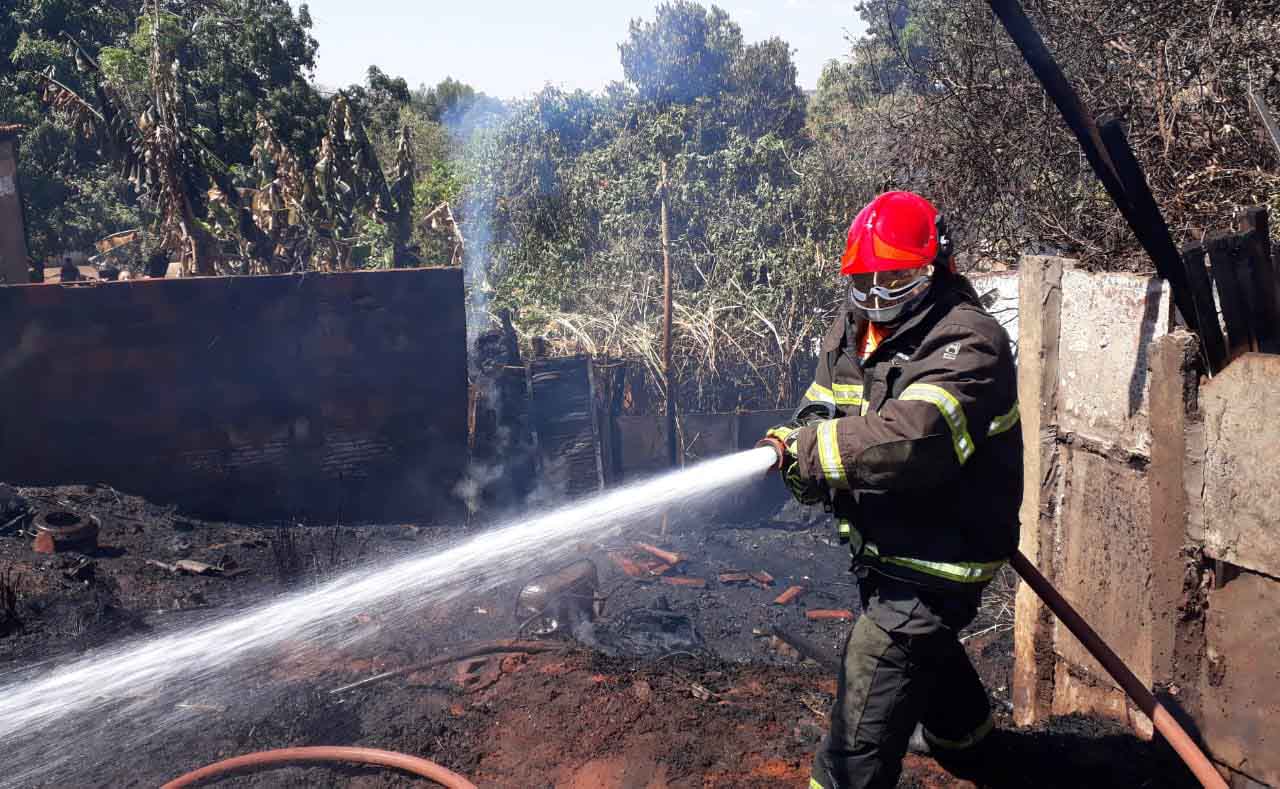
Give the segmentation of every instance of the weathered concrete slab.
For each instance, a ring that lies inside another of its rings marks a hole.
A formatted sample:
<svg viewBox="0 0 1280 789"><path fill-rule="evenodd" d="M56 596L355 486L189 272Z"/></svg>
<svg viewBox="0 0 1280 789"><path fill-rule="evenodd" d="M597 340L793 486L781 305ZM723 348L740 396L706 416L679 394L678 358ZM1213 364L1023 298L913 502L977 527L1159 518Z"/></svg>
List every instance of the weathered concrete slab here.
<svg viewBox="0 0 1280 789"><path fill-rule="evenodd" d="M1170 299L1166 283L1157 278L1126 274L1097 274L1072 270L1064 271L1059 366L1059 426L1063 432L1075 432L1105 443L1114 443L1134 453L1148 454L1150 444L1147 397L1148 348L1152 340L1167 333L1170 323Z"/></svg>
<svg viewBox="0 0 1280 789"><path fill-rule="evenodd" d="M1067 494L1062 503L1059 571L1056 580L1061 592L1146 685L1152 682L1152 657L1150 594L1153 561L1150 542L1150 514L1147 481L1142 473L1126 465L1079 448L1067 447L1064 462L1068 465ZM1106 672L1063 625L1055 620L1054 645L1057 654L1102 683L1112 683Z"/></svg>
<svg viewBox="0 0 1280 789"><path fill-rule="evenodd" d="M623 481L630 482L668 469L667 459L665 419L657 415L617 416L615 420L620 458L620 473Z"/></svg>
<svg viewBox="0 0 1280 789"><path fill-rule="evenodd" d="M1200 684L1201 702L1200 729L1215 759L1269 786L1280 786L1280 658L1280 582L1246 572L1210 594L1205 630L1206 644L1203 679Z"/></svg>
<svg viewBox="0 0 1280 789"><path fill-rule="evenodd" d="M1204 422L1204 536L1206 552L1217 559L1280 578L1280 468L1275 461L1280 444L1280 355L1246 354L1234 361L1201 388L1201 406Z"/></svg>
<svg viewBox="0 0 1280 789"><path fill-rule="evenodd" d="M445 515L454 503L451 492L466 452L467 388L462 276L456 268L334 274L141 280L80 286L34 285L0 287L0 412L23 417L0 420L0 479L27 484L104 483L205 515L251 519L304 516L326 521Z"/></svg>
<svg viewBox="0 0 1280 789"><path fill-rule="evenodd" d="M700 414L686 414L680 417L682 438L686 464L729 454L738 449L738 416L733 413L704 413Z"/></svg>

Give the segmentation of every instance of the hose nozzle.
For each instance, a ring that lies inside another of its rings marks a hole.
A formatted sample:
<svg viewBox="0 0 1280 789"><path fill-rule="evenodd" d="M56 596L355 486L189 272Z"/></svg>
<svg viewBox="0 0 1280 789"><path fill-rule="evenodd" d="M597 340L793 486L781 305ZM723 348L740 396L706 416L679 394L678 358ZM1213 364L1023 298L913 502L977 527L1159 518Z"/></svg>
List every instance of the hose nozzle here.
<svg viewBox="0 0 1280 789"><path fill-rule="evenodd" d="M769 435L756 443L755 447L769 447L775 451L776 459L769 469L771 471L777 471L781 469L787 453L786 448L782 441Z"/></svg>

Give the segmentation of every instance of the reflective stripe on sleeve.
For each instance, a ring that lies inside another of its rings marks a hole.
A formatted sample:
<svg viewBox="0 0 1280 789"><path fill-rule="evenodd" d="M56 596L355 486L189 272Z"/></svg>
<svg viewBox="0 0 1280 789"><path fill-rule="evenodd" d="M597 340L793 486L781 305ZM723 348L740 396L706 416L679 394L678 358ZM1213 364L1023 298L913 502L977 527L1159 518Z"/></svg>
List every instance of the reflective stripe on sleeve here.
<svg viewBox="0 0 1280 789"><path fill-rule="evenodd" d="M833 392L836 404L843 408L860 408L863 404L863 389L862 385L838 384L833 385Z"/></svg>
<svg viewBox="0 0 1280 789"><path fill-rule="evenodd" d="M913 383L904 390L898 399L905 401L920 401L929 402L939 409L952 433L953 443L959 463L963 465L974 453L974 444L968 430L966 417L960 403L952 394L941 387L931 384Z"/></svg>
<svg viewBox="0 0 1280 789"><path fill-rule="evenodd" d="M838 489L848 489L847 475L840 455L839 444L836 429L838 420L827 420L818 424L816 431L816 440L823 474L829 486Z"/></svg>
<svg viewBox="0 0 1280 789"><path fill-rule="evenodd" d="M836 404L836 399L835 395L831 389L813 382L803 396L805 400L811 402L820 402L832 404Z"/></svg>
<svg viewBox="0 0 1280 789"><path fill-rule="evenodd" d="M1005 414L998 417L992 421L987 434L989 437L998 435L1011 429L1019 423L1020 419L1019 405L1016 401L1010 411Z"/></svg>

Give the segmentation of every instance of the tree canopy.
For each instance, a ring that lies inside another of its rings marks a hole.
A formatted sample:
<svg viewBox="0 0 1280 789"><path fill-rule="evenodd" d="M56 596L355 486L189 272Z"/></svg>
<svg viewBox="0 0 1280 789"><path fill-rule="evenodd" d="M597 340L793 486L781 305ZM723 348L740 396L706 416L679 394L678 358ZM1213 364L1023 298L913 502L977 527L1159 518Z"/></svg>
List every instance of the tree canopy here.
<svg viewBox="0 0 1280 789"><path fill-rule="evenodd" d="M727 10L689 0L669 0L618 32L623 79L595 93L549 87L509 105L449 76L416 89L373 64L361 83L324 96L309 81L317 50L306 5L293 11L286 0L17 0L1 18L0 119L26 124L22 170L35 257L81 248L113 231L141 227L153 248L172 249L206 273L278 271L460 262L460 240L479 312L508 308L524 338L545 337L557 352L587 351L635 360L658 389L661 270L658 194L669 203L680 397L691 410L790 404L812 364L815 339L842 299L836 267L848 221L865 201L887 188L915 189L940 205L966 262L1049 250L1074 255L1093 266L1142 266L1131 238L1042 89L983 1L869 0L856 6L867 30L826 66L811 99L799 87L790 45L778 38L749 42ZM1225 225L1238 204L1280 204L1280 163L1255 117L1251 95L1280 108L1280 23L1264 0L1145 5L1106 0L1042 0L1027 9L1084 100L1095 112L1122 116L1158 200L1179 241Z"/></svg>

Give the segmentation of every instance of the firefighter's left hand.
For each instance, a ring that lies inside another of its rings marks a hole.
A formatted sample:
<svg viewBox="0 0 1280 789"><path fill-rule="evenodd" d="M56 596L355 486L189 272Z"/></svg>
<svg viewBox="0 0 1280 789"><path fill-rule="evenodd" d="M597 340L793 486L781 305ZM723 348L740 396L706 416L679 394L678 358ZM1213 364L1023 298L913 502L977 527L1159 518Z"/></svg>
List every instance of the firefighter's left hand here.
<svg viewBox="0 0 1280 789"><path fill-rule="evenodd" d="M766 433L766 437L777 441L785 448L780 462L779 468L784 484L798 502L806 506L818 504L824 500L826 495L825 483L804 477L801 472L796 452L796 443L802 426L797 421L772 428Z"/></svg>

